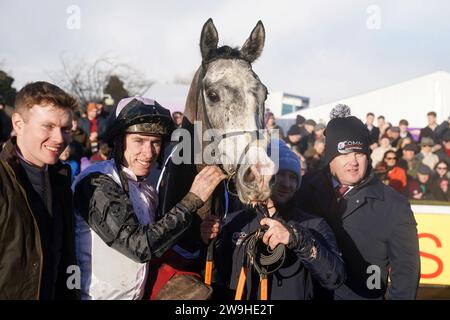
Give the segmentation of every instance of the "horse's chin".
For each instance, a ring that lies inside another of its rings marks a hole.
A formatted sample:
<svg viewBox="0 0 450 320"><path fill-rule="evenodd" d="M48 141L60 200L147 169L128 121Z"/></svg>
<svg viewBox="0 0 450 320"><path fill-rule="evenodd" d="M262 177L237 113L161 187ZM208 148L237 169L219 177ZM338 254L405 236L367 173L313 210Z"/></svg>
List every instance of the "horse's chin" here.
<svg viewBox="0 0 450 320"><path fill-rule="evenodd" d="M269 184L271 176L261 176L258 178L252 173L250 169L251 165L246 165L241 167L239 171L237 172L235 181L236 185L236 190L239 198L241 202L248 204L254 202L262 202L266 201L270 198L271 192Z"/></svg>

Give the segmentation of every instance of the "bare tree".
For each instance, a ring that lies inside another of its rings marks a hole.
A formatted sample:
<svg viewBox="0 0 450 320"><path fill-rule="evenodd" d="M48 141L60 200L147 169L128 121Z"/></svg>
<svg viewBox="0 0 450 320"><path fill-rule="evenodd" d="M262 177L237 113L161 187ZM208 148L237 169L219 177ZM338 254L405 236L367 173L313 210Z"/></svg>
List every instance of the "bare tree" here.
<svg viewBox="0 0 450 320"><path fill-rule="evenodd" d="M5 60L0 60L0 97L3 103L8 107L6 111L10 113L11 109L9 108L14 106L15 99L17 92L16 88L13 87L13 82L16 80L11 76L11 72L4 69L5 64Z"/></svg>
<svg viewBox="0 0 450 320"><path fill-rule="evenodd" d="M173 84L182 85L190 85L195 74L196 73L191 73L193 74L185 75L176 75L173 79Z"/></svg>
<svg viewBox="0 0 450 320"><path fill-rule="evenodd" d="M132 95L143 95L154 83L154 81L146 79L144 73L129 65L118 61L114 58L105 56L99 58L92 62L84 58L69 60L62 55L60 56L61 65L61 70L49 75L55 83L79 98L82 106L84 106L91 101L101 101L104 96L104 89L108 83L111 76L118 76L123 82L127 91Z"/></svg>

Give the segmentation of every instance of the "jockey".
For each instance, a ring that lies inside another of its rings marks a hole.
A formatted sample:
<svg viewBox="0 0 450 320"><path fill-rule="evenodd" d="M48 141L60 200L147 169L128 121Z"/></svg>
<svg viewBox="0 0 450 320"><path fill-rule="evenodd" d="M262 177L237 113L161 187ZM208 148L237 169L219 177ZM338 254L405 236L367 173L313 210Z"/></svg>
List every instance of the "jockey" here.
<svg viewBox="0 0 450 320"><path fill-rule="evenodd" d="M188 194L158 221L155 221L158 197L154 188L150 185L149 176L156 163L162 164L163 155L161 151L170 138L173 127L170 112L155 101L140 97L132 97L121 100L111 117L106 134L107 141L113 145L113 155L112 159L93 164L79 175L72 186L74 197L76 233L76 249L78 264L81 270L81 285L82 299L139 299L143 297L149 271L149 261L160 257L173 246L190 226L197 209L201 207L220 181L225 177L217 166L207 166L197 175Z"/></svg>

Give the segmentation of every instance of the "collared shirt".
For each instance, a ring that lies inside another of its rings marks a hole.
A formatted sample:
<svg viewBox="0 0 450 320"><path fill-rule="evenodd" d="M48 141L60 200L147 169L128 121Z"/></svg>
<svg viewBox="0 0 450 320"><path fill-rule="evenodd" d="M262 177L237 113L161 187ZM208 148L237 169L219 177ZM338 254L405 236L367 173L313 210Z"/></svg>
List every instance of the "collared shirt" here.
<svg viewBox="0 0 450 320"><path fill-rule="evenodd" d="M25 159L21 153L21 152L17 147L16 149L16 153L19 158L25 162L33 166L35 166L29 162L29 161ZM48 166L46 163L42 170L47 171L48 171Z"/></svg>
<svg viewBox="0 0 450 320"><path fill-rule="evenodd" d="M335 189L341 186L341 185L335 177L333 175L332 180L333 190L337 190ZM354 186L348 186L348 189L342 197L345 197L348 193L348 192L354 188Z"/></svg>

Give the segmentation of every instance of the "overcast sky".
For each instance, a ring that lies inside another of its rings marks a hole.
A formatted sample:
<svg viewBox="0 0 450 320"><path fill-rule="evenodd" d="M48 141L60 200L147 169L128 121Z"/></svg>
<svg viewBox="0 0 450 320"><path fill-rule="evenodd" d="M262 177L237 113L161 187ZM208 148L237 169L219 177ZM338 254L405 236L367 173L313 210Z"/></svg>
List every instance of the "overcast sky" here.
<svg viewBox="0 0 450 320"><path fill-rule="evenodd" d="M15 86L19 88L28 81L50 80L49 74L60 69L60 56L91 59L106 55L111 55L145 72L147 77L161 83L170 83L179 78L190 79L200 62L199 39L202 25L211 16L219 33L219 44L241 46L259 19L263 21L266 31L266 44L262 55L253 67L270 91L283 91L310 97L313 106L372 90L439 70L450 71L450 0L430 0L424 1L406 0L368 1L364 0L254 1L171 0L159 1L119 1L109 0L83 1L77 0L41 1L0 0L0 64L16 79ZM80 10L80 29L71 29L67 27L75 16L67 11L72 4Z"/></svg>

